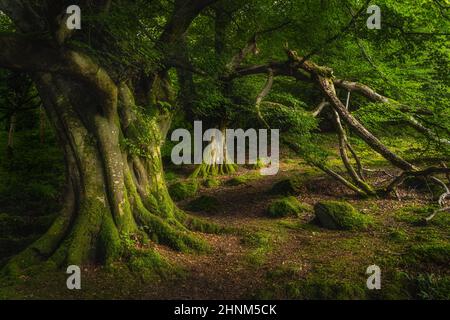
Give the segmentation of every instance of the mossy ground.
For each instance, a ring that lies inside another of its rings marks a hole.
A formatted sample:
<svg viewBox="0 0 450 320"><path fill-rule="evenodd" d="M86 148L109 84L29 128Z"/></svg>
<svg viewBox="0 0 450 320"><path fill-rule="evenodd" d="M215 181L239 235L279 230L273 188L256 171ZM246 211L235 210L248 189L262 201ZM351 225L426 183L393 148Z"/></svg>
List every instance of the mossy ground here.
<svg viewBox="0 0 450 320"><path fill-rule="evenodd" d="M235 186L244 185L250 182L261 178L261 175L260 177L259 172L251 172L253 173L249 173L242 175L237 176L232 178L227 181L226 180L226 185L229 186Z"/></svg>
<svg viewBox="0 0 450 320"><path fill-rule="evenodd" d="M87 265L82 269L82 290L72 292L66 288L66 270L36 270L32 273L12 279L2 278L0 284L0 299L89 299L214 299L251 298L274 299L450 299L450 275L448 267L450 229L448 213L438 214L427 226L420 223L436 206L427 193L420 193L405 188L401 190L403 200L391 199L359 199L314 168L307 167L301 159L291 158L282 161L280 175L273 177L261 177L255 172L240 169L243 183L235 185L222 184L208 188L201 187L194 193L198 196L214 197L221 203L218 212L201 212L201 218L215 224L203 224L194 213L186 223L196 231L195 235L211 248L202 254L177 251L151 241L144 246L132 238L125 238L128 257L109 266ZM317 202L340 199L349 203L359 212L373 221L369 229L329 230L315 224L313 210L306 210L299 217L291 216L275 219L267 217L267 207L280 196L270 192L275 182L292 177L299 179L298 198L311 209ZM382 273L382 289L373 291L366 288L366 268L374 264L380 266ZM171 184L184 183L189 174L183 175L178 173L167 177ZM187 211L190 201L196 197L191 193L187 200L179 201L179 206ZM386 179L380 174L371 174L369 180ZM19 227L20 221L18 225L7 224L7 228ZM238 177L219 178L224 181ZM11 218L1 215L6 222Z"/></svg>

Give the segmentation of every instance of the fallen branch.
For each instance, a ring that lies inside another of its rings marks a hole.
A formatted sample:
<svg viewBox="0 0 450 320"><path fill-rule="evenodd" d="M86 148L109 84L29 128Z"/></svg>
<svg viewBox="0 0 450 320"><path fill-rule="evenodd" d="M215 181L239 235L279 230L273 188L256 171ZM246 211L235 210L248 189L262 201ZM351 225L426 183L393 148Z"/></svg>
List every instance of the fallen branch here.
<svg viewBox="0 0 450 320"><path fill-rule="evenodd" d="M425 177L429 176L433 174L446 174L450 172L449 168L434 167L430 167L424 170L412 171L405 171L403 172L392 181L385 190L387 194L388 194L393 191L404 182L407 178L412 177Z"/></svg>

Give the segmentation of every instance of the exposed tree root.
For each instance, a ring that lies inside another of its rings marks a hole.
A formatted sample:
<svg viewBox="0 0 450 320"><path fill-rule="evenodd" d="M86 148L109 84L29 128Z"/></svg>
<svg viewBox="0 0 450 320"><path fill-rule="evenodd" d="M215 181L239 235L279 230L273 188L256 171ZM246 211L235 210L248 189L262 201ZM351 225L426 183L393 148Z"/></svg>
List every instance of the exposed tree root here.
<svg viewBox="0 0 450 320"><path fill-rule="evenodd" d="M191 175L190 177L193 178L203 178L214 177L220 175L229 175L235 173L237 169L237 165L229 163L221 164L216 163L212 164L203 163L203 164L197 166L197 167Z"/></svg>

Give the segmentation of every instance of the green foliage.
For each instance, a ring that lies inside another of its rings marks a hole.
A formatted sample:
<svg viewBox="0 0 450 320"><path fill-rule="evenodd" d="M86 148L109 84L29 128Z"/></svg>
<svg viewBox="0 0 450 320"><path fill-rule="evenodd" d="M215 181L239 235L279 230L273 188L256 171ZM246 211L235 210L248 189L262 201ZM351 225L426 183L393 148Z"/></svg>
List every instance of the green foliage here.
<svg viewBox="0 0 450 320"><path fill-rule="evenodd" d="M166 182L171 182L175 181L178 177L177 174L171 171L167 170L165 170L164 173L164 175Z"/></svg>
<svg viewBox="0 0 450 320"><path fill-rule="evenodd" d="M214 197L210 196L203 195L198 198L191 201L187 206L188 210L196 212L204 211L205 212L213 212L217 211L220 207L220 203L218 199Z"/></svg>
<svg viewBox="0 0 450 320"><path fill-rule="evenodd" d="M404 231L400 229L392 229L389 233L389 239L396 242L403 242L408 240L408 234Z"/></svg>
<svg viewBox="0 0 450 320"><path fill-rule="evenodd" d="M354 230L365 229L372 223L372 219L360 213L352 206L349 203L337 201L322 201L315 205L314 209L316 217L320 225L328 229L339 230Z"/></svg>
<svg viewBox="0 0 450 320"><path fill-rule="evenodd" d="M414 277L410 277L410 281L412 281L415 288L416 294L418 298L425 300L450 300L450 276L442 276L426 273L428 274L420 274Z"/></svg>
<svg viewBox="0 0 450 320"><path fill-rule="evenodd" d="M267 215L273 218L277 218L289 216L298 216L302 212L308 210L308 208L300 203L295 197L290 196L285 198L278 199L272 202L269 206L267 210Z"/></svg>
<svg viewBox="0 0 450 320"><path fill-rule="evenodd" d="M41 144L39 134L35 131L36 119L36 114L30 113L26 122L19 119L13 152L11 156L0 156L0 206L3 212L0 216L0 264L5 262L7 258L20 252L47 231L52 224L59 209L59 199L64 182L64 168L61 151L57 147L52 133L48 128L45 132L45 142ZM6 135L0 131L0 153L6 154Z"/></svg>

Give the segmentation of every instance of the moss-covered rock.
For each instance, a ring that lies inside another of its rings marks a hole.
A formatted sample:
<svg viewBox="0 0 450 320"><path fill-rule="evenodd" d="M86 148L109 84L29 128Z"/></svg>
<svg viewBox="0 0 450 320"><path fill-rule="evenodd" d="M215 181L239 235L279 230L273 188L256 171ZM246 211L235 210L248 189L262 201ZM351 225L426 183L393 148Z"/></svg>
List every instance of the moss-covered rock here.
<svg viewBox="0 0 450 320"><path fill-rule="evenodd" d="M325 228L335 230L355 230L366 229L372 222L370 218L360 213L351 205L349 203L337 201L324 201L316 204L314 208L316 218L320 225Z"/></svg>
<svg viewBox="0 0 450 320"><path fill-rule="evenodd" d="M218 199L214 197L204 195L192 201L188 204L188 210L196 212L204 211L207 212L217 211L220 206L220 203Z"/></svg>
<svg viewBox="0 0 450 320"><path fill-rule="evenodd" d="M172 184L169 188L169 192L171 196L174 200L179 201L195 196L198 190L199 185L197 181L187 181L185 182L178 182L174 184Z"/></svg>
<svg viewBox="0 0 450 320"><path fill-rule="evenodd" d="M273 185L270 191L271 194L280 195L294 195L298 194L300 189L301 183L298 179L290 178L289 179L285 179L278 182Z"/></svg>
<svg viewBox="0 0 450 320"><path fill-rule="evenodd" d="M300 203L296 198L291 196L291 197L282 198L274 201L270 204L267 210L267 215L271 217L276 218L290 216L298 216L300 213L308 210L307 206Z"/></svg>

